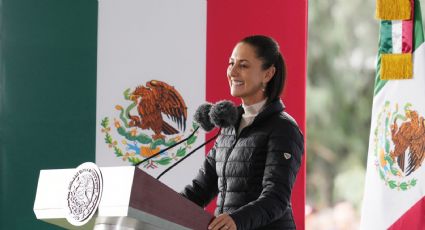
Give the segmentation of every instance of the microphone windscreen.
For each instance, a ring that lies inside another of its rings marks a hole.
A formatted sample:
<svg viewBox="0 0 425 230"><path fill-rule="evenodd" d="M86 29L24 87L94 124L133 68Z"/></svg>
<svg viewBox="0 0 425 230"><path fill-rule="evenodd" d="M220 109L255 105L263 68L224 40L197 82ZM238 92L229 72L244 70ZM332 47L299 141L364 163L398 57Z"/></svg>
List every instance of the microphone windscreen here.
<svg viewBox="0 0 425 230"><path fill-rule="evenodd" d="M207 131L207 132L212 130L214 128L214 124L211 123L209 113L211 109L212 105L213 104L207 103L200 105L195 112L194 117L194 121L200 125L203 130Z"/></svg>
<svg viewBox="0 0 425 230"><path fill-rule="evenodd" d="M236 124L238 117L238 111L237 109L232 102L227 100L224 100L219 102L212 106L209 115L212 123L217 126L220 127L224 128L229 127Z"/></svg>

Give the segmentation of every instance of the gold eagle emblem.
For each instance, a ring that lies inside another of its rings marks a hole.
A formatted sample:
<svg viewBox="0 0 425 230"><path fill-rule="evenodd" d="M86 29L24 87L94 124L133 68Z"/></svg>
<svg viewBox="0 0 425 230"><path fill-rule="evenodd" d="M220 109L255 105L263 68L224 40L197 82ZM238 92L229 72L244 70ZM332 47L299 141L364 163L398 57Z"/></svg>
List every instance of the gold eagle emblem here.
<svg viewBox="0 0 425 230"><path fill-rule="evenodd" d="M128 113L128 117L130 118L129 125L131 127L137 127L143 129L149 129L154 132L153 139L163 139L166 137L162 134L169 135L180 133L178 130L185 131L186 127L187 113L187 107L182 97L176 89L164 82L156 80L152 80L146 83L146 87L142 85L137 87L130 95L130 99L134 101L137 105L138 116ZM169 119L177 124L177 129L168 123L163 118L163 114L169 118Z"/></svg>
<svg viewBox="0 0 425 230"><path fill-rule="evenodd" d="M421 166L425 155L425 127L424 118L419 116L417 112L412 110L406 110L405 114L406 114L407 121L403 123L398 128L397 120L396 118L391 126L391 137L394 144L394 150L389 153L394 162L396 160L401 170L407 175L411 173ZM409 154L408 163L406 167L405 163L405 156L407 150Z"/></svg>

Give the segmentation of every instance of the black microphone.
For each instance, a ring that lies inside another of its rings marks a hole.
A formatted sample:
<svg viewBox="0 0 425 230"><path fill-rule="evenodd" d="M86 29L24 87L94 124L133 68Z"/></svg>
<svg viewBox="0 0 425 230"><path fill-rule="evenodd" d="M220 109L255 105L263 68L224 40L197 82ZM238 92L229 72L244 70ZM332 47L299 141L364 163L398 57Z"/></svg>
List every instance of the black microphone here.
<svg viewBox="0 0 425 230"><path fill-rule="evenodd" d="M214 126L211 122L209 116L209 114L213 105L210 103L205 103L198 107L199 108L195 111L194 118L195 122L200 125L189 135L189 136L170 146L152 155L133 165L134 166L136 167L145 162L178 145L186 141L194 135L199 128L200 127L206 131L208 132L212 130Z"/></svg>
<svg viewBox="0 0 425 230"><path fill-rule="evenodd" d="M214 124L211 122L209 114L213 105L214 104L208 103L203 103L205 104L200 105L196 111L193 118L194 118L194 121L199 124L202 128L204 130L207 132L211 131L214 127Z"/></svg>
<svg viewBox="0 0 425 230"><path fill-rule="evenodd" d="M197 111L201 109L203 113L197 114L203 116L196 117L196 113L194 118L198 123L203 125L207 128L211 128L209 130L203 129L207 131L212 130L214 126L220 128L216 135L211 138L190 152L185 156L162 172L156 179L160 179L163 175L174 167L181 162L201 148L213 140L218 137L221 132L222 128L231 127L229 126L235 125L238 119L238 111L232 102L225 100L219 102L214 105L208 104L204 104L199 107ZM205 116L205 112L209 110L208 115L209 116Z"/></svg>
<svg viewBox="0 0 425 230"><path fill-rule="evenodd" d="M195 113L194 117L194 121L200 125L204 130L208 132L212 130L212 129L216 127L223 128L229 127L237 122L238 116L238 111L234 104L230 101L226 100L222 100L214 104L209 103L205 103L199 106Z"/></svg>
<svg viewBox="0 0 425 230"><path fill-rule="evenodd" d="M238 119L238 111L233 102L226 100L222 100L217 103L211 107L209 114L211 121L216 127L224 128L229 127L236 124L236 123Z"/></svg>

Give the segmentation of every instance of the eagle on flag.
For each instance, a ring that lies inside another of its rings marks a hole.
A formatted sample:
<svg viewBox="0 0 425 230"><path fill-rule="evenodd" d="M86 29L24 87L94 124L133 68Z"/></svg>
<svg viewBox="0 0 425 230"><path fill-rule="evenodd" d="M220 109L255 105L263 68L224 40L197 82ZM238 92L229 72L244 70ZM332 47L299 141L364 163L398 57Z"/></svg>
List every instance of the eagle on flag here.
<svg viewBox="0 0 425 230"><path fill-rule="evenodd" d="M184 131L186 130L187 111L187 107L182 97L176 89L164 82L156 80L152 80L146 83L146 87L142 85L137 87L130 95L130 99L134 101L137 105L138 116L128 113L128 117L130 118L129 125L131 127L138 127L142 129L151 129L155 134L151 136L154 140L166 138L161 133L168 135L176 134L180 132L176 129ZM177 129L175 128L166 121L163 118L162 114L166 115L170 119L177 124Z"/></svg>

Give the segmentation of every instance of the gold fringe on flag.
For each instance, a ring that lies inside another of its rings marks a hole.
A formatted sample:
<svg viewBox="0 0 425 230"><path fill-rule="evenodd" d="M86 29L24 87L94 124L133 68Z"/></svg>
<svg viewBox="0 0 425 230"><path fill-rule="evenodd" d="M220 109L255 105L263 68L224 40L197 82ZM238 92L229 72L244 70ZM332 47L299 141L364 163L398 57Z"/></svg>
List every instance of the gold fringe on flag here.
<svg viewBox="0 0 425 230"><path fill-rule="evenodd" d="M382 54L381 59L380 78L383 80L393 80L408 79L412 79L413 74L412 53L406 53L404 54Z"/></svg>
<svg viewBox="0 0 425 230"><path fill-rule="evenodd" d="M411 4L410 0L376 0L376 16L378 19L385 20L407 20L411 19Z"/></svg>

